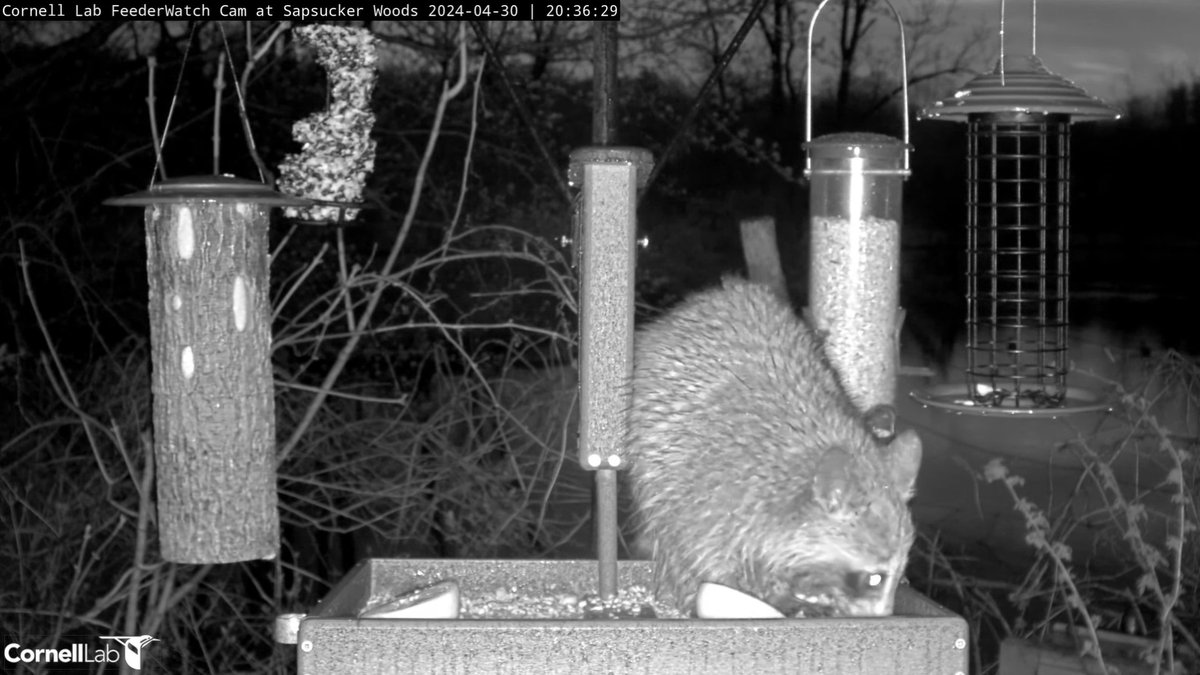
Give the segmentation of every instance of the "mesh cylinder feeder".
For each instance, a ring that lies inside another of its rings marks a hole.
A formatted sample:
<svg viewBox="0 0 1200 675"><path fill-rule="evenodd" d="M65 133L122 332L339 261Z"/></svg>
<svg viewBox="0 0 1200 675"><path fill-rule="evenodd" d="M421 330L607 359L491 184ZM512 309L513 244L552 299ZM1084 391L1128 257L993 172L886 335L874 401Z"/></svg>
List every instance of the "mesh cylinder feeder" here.
<svg viewBox="0 0 1200 675"><path fill-rule="evenodd" d="M954 94L921 111L920 118L967 123L967 281L966 392L941 387L938 391L913 394L921 403L980 413L1062 414L1107 408L1092 391L1068 387L1070 127L1074 122L1117 119L1120 113L1048 70L1035 55L1000 55L993 72L974 78Z"/></svg>
<svg viewBox="0 0 1200 675"><path fill-rule="evenodd" d="M222 563L275 557L279 544L275 451L274 389L270 359L271 333L268 232L270 206L310 206L309 200L285 196L257 182L225 176L202 176L165 180L145 191L106 200L108 205L145 207L148 264L154 444L160 548L164 560L191 564Z"/></svg>
<svg viewBox="0 0 1200 675"><path fill-rule="evenodd" d="M873 133L835 133L812 139L812 38L817 16L828 0L815 9L808 35L808 81L805 149L807 154L805 175L810 181L810 224L809 313L814 327L825 334L825 351L853 402L862 410L894 403L897 368L897 343L900 230L903 180L910 174L906 64L903 23L889 1L900 31L904 140Z"/></svg>

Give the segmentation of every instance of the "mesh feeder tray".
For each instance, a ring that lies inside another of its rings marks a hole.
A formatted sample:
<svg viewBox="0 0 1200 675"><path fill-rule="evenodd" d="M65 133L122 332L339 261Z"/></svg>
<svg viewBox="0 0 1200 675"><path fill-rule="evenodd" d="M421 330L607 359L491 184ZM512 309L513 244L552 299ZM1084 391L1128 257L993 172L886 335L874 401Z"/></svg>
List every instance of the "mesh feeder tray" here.
<svg viewBox="0 0 1200 675"><path fill-rule="evenodd" d="M596 561L369 559L352 570L307 616L289 618L297 623L298 673L658 673L869 673L873 675L920 673L967 673L967 627L963 620L904 585L896 595L895 616L882 618L705 620L697 619L361 619L364 610L380 599L455 580L464 601L501 592L525 596L582 597L596 592ZM646 561L620 561L617 580L621 588L653 587L652 566Z"/></svg>
<svg viewBox="0 0 1200 675"><path fill-rule="evenodd" d="M1066 387L1063 398L1040 403L1033 398L1023 403L1012 397L993 394L973 394L962 384L943 384L923 390L915 390L909 393L915 401L925 406L962 414L1004 417L1008 416L1042 418L1054 418L1071 415L1109 411L1112 407L1112 401L1096 392L1084 388Z"/></svg>

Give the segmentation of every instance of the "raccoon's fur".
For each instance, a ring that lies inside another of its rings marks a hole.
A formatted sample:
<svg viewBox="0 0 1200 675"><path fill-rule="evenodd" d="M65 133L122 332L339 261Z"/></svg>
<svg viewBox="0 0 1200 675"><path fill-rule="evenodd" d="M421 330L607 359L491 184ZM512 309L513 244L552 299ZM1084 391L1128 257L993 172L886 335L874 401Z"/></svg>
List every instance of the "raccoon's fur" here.
<svg viewBox="0 0 1200 675"><path fill-rule="evenodd" d="M895 413L888 408L865 416L853 406L823 354L818 336L768 287L728 277L721 286L694 295L637 334L629 437L631 484L640 527L640 546L652 552L659 589L670 591L682 611L690 611L700 581L720 582L762 599L789 616L887 616L915 534L907 503L912 494L921 456L921 441L911 429L894 436L877 428Z"/></svg>

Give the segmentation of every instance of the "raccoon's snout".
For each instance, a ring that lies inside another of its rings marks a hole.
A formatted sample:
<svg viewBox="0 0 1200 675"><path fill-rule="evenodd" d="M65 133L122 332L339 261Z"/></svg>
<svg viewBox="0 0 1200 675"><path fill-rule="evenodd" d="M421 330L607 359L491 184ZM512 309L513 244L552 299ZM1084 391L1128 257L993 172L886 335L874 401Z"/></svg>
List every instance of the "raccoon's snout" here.
<svg viewBox="0 0 1200 675"><path fill-rule="evenodd" d="M810 580L794 579L786 594L768 599L770 603L787 616L798 618L867 616L886 616L892 613L890 574L884 570L851 570L844 573L840 584L826 584L818 586Z"/></svg>

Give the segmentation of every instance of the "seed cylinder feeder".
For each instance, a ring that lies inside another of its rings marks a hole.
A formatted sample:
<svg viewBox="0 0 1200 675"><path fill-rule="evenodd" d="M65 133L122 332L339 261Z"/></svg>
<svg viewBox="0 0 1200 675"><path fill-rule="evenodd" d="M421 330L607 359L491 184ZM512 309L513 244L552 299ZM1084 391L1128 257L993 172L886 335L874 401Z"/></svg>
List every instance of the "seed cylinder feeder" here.
<svg viewBox="0 0 1200 675"><path fill-rule="evenodd" d="M825 351L850 397L861 410L894 403L897 362L896 336L899 276L900 229L903 181L909 174L906 68L903 25L892 4L888 3L900 29L904 140L873 133L835 133L812 139L811 73L813 28L826 0L817 7L809 27L805 175L810 181L810 227L809 310L814 326L825 334Z"/></svg>
<svg viewBox="0 0 1200 675"><path fill-rule="evenodd" d="M628 384L633 366L635 251L637 189L645 186L653 166L653 155L642 147L592 146L577 149L570 154L569 184L580 189L575 216L577 250L580 264L580 388L579 461L585 470L597 471L596 525L600 594L609 598L617 592L617 491L615 470L626 468L626 415L630 405Z"/></svg>
<svg viewBox="0 0 1200 675"><path fill-rule="evenodd" d="M1094 394L1068 387L1070 127L1075 122L1118 118L1118 112L1045 68L1036 55L1001 55L993 72L974 78L953 95L920 112L922 117L967 123L967 243L966 396L943 396L941 403L982 412L1035 412L1060 413L1096 407Z"/></svg>
<svg viewBox="0 0 1200 675"><path fill-rule="evenodd" d="M108 205L145 206L149 289L154 440L159 536L163 559L181 563L223 563L274 557L279 547L276 476L273 381L270 360L271 330L268 235L269 207L310 205L309 200L284 196L259 183L226 176L205 176L166 180L144 191L105 201Z"/></svg>

